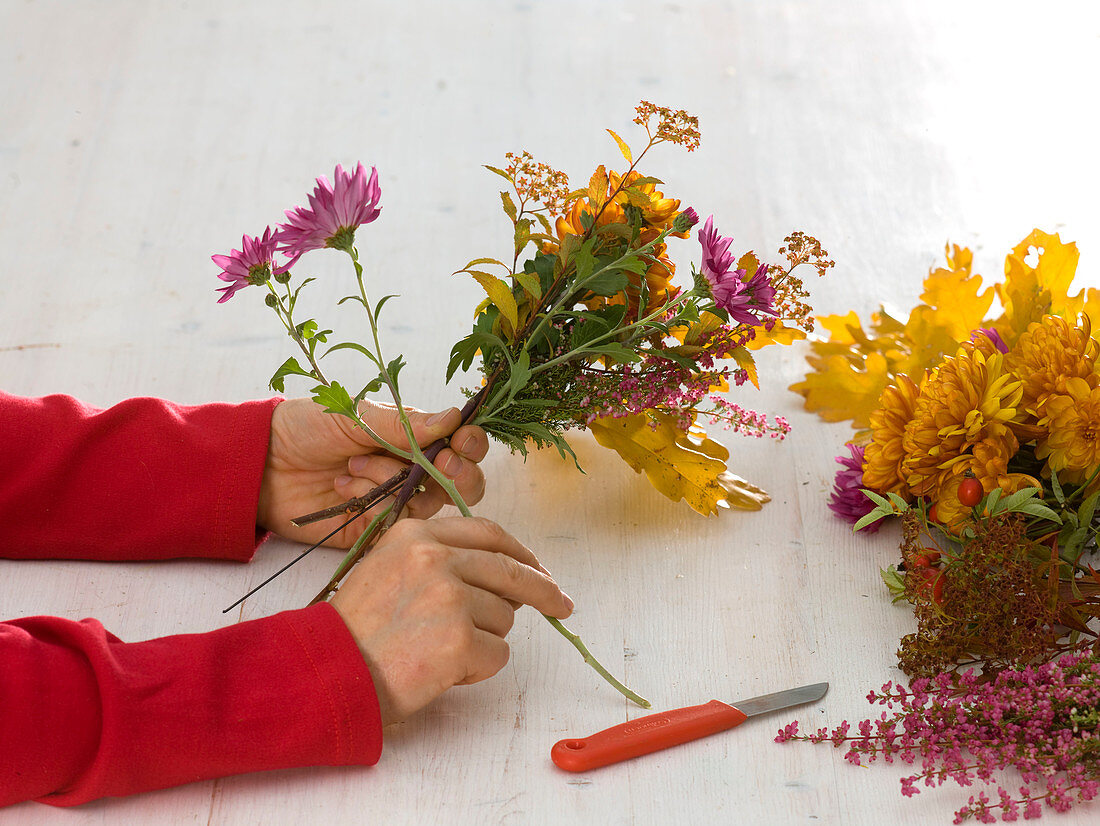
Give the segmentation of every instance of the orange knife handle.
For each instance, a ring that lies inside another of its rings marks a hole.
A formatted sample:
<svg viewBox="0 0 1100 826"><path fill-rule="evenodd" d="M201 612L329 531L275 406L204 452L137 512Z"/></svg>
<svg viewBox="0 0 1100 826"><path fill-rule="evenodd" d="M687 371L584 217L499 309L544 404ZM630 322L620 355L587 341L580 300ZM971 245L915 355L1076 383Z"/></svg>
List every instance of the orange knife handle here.
<svg viewBox="0 0 1100 826"><path fill-rule="evenodd" d="M551 758L558 767L569 771L580 772L633 758L733 728L747 719L745 714L728 704L713 700L708 703L645 716L601 731L586 738L561 740L552 747Z"/></svg>

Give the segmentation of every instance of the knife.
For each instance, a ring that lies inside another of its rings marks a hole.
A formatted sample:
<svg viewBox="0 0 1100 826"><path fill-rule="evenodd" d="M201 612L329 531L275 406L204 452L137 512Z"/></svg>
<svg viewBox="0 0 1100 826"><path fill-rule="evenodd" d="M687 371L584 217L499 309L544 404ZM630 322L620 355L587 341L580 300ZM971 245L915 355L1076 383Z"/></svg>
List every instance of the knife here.
<svg viewBox="0 0 1100 826"><path fill-rule="evenodd" d="M736 727L751 717L819 700L827 693L829 683L822 682L759 696L730 705L716 700L700 705L676 709L645 716L609 728L585 738L561 740L552 747L551 758L557 766L568 771L579 772L604 766L664 749Z"/></svg>

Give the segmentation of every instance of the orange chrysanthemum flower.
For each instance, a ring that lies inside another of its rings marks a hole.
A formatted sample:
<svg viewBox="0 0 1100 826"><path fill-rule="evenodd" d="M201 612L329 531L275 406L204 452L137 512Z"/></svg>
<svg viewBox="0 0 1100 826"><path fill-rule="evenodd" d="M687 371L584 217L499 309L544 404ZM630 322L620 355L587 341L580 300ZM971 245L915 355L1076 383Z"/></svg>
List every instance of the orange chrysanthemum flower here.
<svg viewBox="0 0 1100 826"><path fill-rule="evenodd" d="M905 457L903 438L907 424L912 420L920 388L907 376L902 374L897 377L896 384L889 385L884 389L877 407L870 415L870 424L872 440L865 450L863 468L863 483L865 487L884 493L892 492L909 499L909 491L902 473L902 464Z"/></svg>
<svg viewBox="0 0 1100 826"><path fill-rule="evenodd" d="M1065 394L1048 395L1044 407L1044 416L1039 424L1047 429L1047 436L1040 441L1036 453L1038 458L1047 460L1047 467L1058 473L1060 479L1076 483L1081 482L1100 465L1100 388L1092 386L1083 378L1071 377L1064 382Z"/></svg>
<svg viewBox="0 0 1100 826"><path fill-rule="evenodd" d="M625 205L632 204L642 212L643 224L638 240L639 246L649 243L676 218L680 201L666 198L651 182L631 187L631 183L643 177L635 171L628 174L625 185L629 190L616 192L624 181L617 172L608 173L600 165L591 178L586 197L577 200L556 222L556 234L560 240L567 235L582 235L586 233L584 215L598 227L616 223L626 223ZM676 289L670 283L676 267L666 255L667 247L662 243L652 248L653 260L644 275L648 292L645 313L650 313L676 294ZM638 318L642 277L630 272L627 293L629 301L628 318ZM588 302L590 308L607 304L621 304L625 301L621 294L608 298L598 297Z"/></svg>
<svg viewBox="0 0 1100 826"><path fill-rule="evenodd" d="M1100 344L1091 337L1091 325L1087 315L1082 315L1079 327L1058 316L1048 315L1030 325L1004 360L1006 369L1022 382L1022 406L1028 414L1028 424L1035 424L1043 415L1043 407L1047 398L1053 394L1064 394L1067 380L1074 377L1085 380L1090 387L1096 387L1100 382L1096 367Z"/></svg>
<svg viewBox="0 0 1100 826"><path fill-rule="evenodd" d="M935 496L951 478L959 477L968 470L976 470L972 450L979 442L1004 443L996 452L1015 452L1015 438L1010 428L1025 415L1019 405L1022 393L1021 382L1005 372L1001 353L987 354L968 341L962 345L954 357L944 360L935 370L922 388L911 420L906 427L902 443L907 458L903 459L902 474L913 494Z"/></svg>

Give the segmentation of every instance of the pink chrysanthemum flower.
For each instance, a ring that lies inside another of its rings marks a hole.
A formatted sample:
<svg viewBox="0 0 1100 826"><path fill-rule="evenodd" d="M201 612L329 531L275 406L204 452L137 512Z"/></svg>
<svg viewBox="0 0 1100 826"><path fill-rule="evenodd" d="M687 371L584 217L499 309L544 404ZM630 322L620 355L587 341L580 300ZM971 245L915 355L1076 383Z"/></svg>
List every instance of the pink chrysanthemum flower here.
<svg viewBox="0 0 1100 826"><path fill-rule="evenodd" d="M217 290L223 294L217 303L223 303L233 296L238 290L250 285L257 286L265 284L272 275L281 275L292 265L293 261L278 267L274 262L277 242L269 226L261 237L242 236L242 250L233 249L229 255L213 255L212 260L223 270L217 276L230 284Z"/></svg>
<svg viewBox="0 0 1100 826"><path fill-rule="evenodd" d="M769 279L767 265L762 265L747 282L745 269L735 269L734 255L728 251L733 238L719 236L713 225L713 214L707 220L698 237L703 250L701 271L709 286L716 305L729 313L730 319L738 323L758 325L764 322L759 315L776 315L777 311L771 306L775 293Z"/></svg>
<svg viewBox="0 0 1100 826"><path fill-rule="evenodd" d="M312 195L308 196L309 208L299 207L286 211L288 221L280 225L276 237L280 251L295 260L306 252L327 247L350 251L356 228L377 219L381 209L378 205L381 196L376 167L372 167L369 178L363 164L359 163L353 175L349 174L339 165L335 167L333 184L324 176L317 178L317 184Z"/></svg>
<svg viewBox="0 0 1100 826"><path fill-rule="evenodd" d="M863 492L863 473L864 447L848 442L849 456L836 456L836 462L842 465L842 470L837 471L834 481L834 485L828 506L837 516L854 525L864 516L874 509L875 505ZM875 534L882 526L881 520L864 527L862 531Z"/></svg>

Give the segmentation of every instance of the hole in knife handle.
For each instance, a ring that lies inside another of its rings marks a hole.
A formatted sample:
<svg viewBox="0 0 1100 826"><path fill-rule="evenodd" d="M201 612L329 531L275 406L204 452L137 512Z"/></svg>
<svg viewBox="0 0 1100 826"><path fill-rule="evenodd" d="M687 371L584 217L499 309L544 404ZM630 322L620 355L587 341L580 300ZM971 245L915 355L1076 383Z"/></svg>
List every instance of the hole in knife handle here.
<svg viewBox="0 0 1100 826"><path fill-rule="evenodd" d="M563 742L564 747L573 750L580 750L585 748L586 742L582 740L567 740Z"/></svg>

